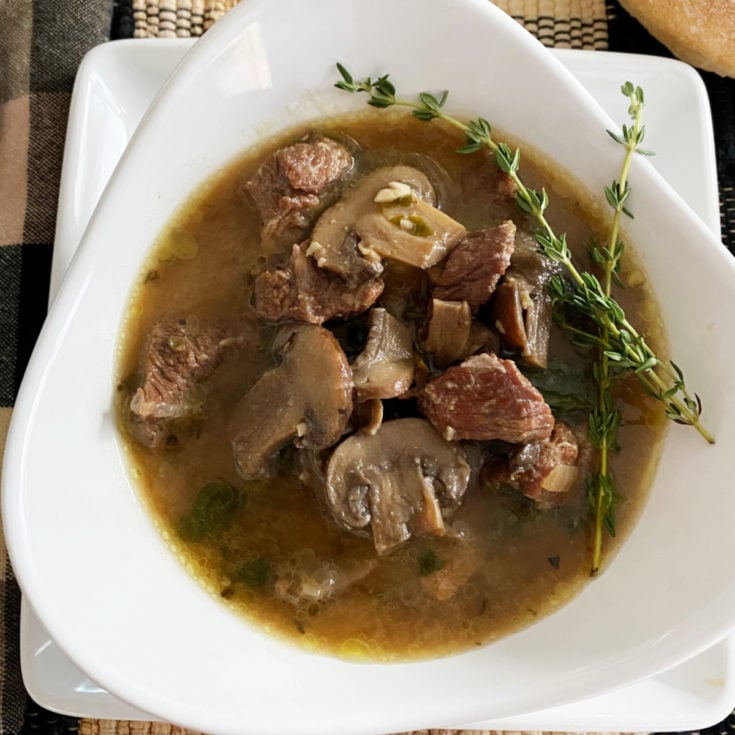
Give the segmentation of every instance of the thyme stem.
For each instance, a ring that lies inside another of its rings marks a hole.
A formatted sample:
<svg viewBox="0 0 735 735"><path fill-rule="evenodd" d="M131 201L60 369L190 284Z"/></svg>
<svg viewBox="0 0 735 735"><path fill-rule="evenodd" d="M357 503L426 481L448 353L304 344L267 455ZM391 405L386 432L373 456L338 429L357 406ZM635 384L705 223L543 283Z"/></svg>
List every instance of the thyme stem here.
<svg viewBox="0 0 735 735"><path fill-rule="evenodd" d="M526 187L519 175L520 151L493 139L489 121L481 118L464 122L444 112L448 91L438 96L421 91L417 101L398 98L388 75L356 82L344 65L336 64L342 78L335 86L345 91L368 93L368 105L380 108L396 106L411 109L413 115L422 121L441 120L465 134L465 143L457 152L469 154L486 148L493 154L498 167L510 177L516 188L516 203L519 209L537 223L536 239L543 254L563 267L568 277L553 276L548 287L555 303L568 308L589 327L561 321L573 343L598 351L599 357L592 370L598 392L596 405L589 418L588 437L599 453L599 471L587 480L587 493L593 517L591 575L595 577L601 566L604 529L615 535L614 505L617 494L615 479L610 467L609 454L617 448L617 433L621 417L612 392L614 376L629 371L636 375L644 392L663 404L668 418L677 423L693 426L708 443L714 443L714 438L700 421L702 408L698 395L688 392L681 369L672 360L667 364L658 358L645 339L628 320L621 306L612 296L613 282L621 285L619 271L624 245L620 237L620 223L623 214L633 217L625 207L631 191L628 180L633 154L653 155L640 147L646 130L641 123L644 98L642 89L627 81L620 90L630 100L629 111L633 126L622 125L622 137L610 131L609 135L626 148L619 180L604 189L606 197L614 213L609 239L605 247L593 246L590 251L593 262L602 269L602 282L591 272L581 272L574 263L564 234L557 235L545 217L549 201L545 188L538 191Z"/></svg>
<svg viewBox="0 0 735 735"><path fill-rule="evenodd" d="M675 422L693 426L707 442L714 443L713 437L700 422L701 405L698 397L687 392L682 371L672 362L669 367L657 357L645 340L628 321L622 308L607 292L595 275L589 272L581 273L574 264L565 234L556 235L544 215L549 202L545 189L539 192L525 186L519 176L520 151L492 138L490 122L482 118L463 122L442 111L449 94L447 90L437 96L427 92L418 93L418 101L396 98L396 90L388 75L356 81L344 66L338 62L337 68L342 78L334 86L351 93L365 93L369 95L368 104L376 108L401 107L409 108L417 119L424 121L439 119L461 131L465 137L465 145L458 149L459 153L473 153L485 148L491 151L499 168L510 176L517 188L516 203L520 210L534 219L539 227L536 237L542 253L564 267L571 282L571 287L560 278L552 279L550 289L553 297L591 320L599 331L585 334L590 344L600 347L616 369L631 371L638 376L645 391L664 404L667 416ZM599 328L608 330L609 342L600 341ZM639 153L649 153L638 148ZM624 141L611 133L620 142Z"/></svg>
<svg viewBox="0 0 735 735"><path fill-rule="evenodd" d="M591 576L598 574L602 561L603 533L605 526L611 535L615 535L615 498L617 491L615 478L609 467L609 454L617 445L617 433L620 417L612 395L613 376L607 352L610 348L609 329L604 324L600 330L600 346L598 364L595 376L598 392L597 408L590 416L590 437L596 443L599 453L599 466L597 474L592 479L588 492L594 516ZM628 176L633 156L643 139L644 131L641 122L644 98L642 89L627 82L620 90L629 100L629 114L633 121L633 128L623 127L623 139L613 134L614 139L622 142L625 152L619 181L613 181L612 186L605 188L606 197L614 211L612 226L607 246L603 249L593 245L591 252L592 260L603 267L603 289L607 299L611 296L613 280L619 280L619 267L625 245L619 237L620 221L623 213L629 213L624 206L631 192L628 182Z"/></svg>

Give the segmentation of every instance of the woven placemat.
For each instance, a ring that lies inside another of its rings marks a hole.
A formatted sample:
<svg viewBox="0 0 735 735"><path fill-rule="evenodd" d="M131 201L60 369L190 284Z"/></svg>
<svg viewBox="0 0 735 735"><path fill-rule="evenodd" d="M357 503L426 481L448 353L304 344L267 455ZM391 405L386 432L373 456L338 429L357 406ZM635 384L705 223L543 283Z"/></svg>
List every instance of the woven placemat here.
<svg viewBox="0 0 735 735"><path fill-rule="evenodd" d="M133 26L133 38L175 38L198 37L237 3L238 0L132 0L129 10Z"/></svg>
<svg viewBox="0 0 735 735"><path fill-rule="evenodd" d="M86 719L80 721L78 735L204 735L204 734L163 723L136 722ZM549 731L529 731L525 732L480 730L464 731L441 729L429 729L395 734L399 735L460 735L514 735L637 735L633 733L553 733Z"/></svg>
<svg viewBox="0 0 735 735"><path fill-rule="evenodd" d="M562 48L578 48L603 50L608 48L607 20L605 0L495 0L495 4L521 23L546 45ZM239 1L237 0L123 0L117 4L117 23L120 35L138 38L175 38L198 37Z"/></svg>

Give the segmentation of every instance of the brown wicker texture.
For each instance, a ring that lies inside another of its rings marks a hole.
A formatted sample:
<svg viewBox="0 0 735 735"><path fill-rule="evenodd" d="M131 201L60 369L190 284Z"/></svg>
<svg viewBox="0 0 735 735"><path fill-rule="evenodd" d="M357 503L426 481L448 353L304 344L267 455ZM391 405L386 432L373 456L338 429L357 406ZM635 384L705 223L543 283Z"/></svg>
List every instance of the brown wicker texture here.
<svg viewBox="0 0 735 735"><path fill-rule="evenodd" d="M78 733L82 735L204 735L204 734L167 724L159 723L85 719L80 721ZM441 729L429 729L395 735L460 735L513 735L636 735L632 733L554 733L548 731L535 731L527 732L480 730L464 731Z"/></svg>
<svg viewBox="0 0 735 735"><path fill-rule="evenodd" d="M548 47L604 50L608 48L608 31L605 0L493 0L497 5L539 38ZM175 38L198 37L236 4L239 0L133 0L134 37L139 38ZM79 724L79 735L197 735L197 733L173 725L155 722L143 722L82 719ZM544 732L515 733L499 731L466 731L439 729L415 731L409 735L501 735L552 735ZM632 735L627 733L618 733L614 735Z"/></svg>
<svg viewBox="0 0 735 735"><path fill-rule="evenodd" d="M604 0L495 0L495 4L521 23L547 46L602 50L608 48L607 20ZM134 37L139 38L149 38L198 37L223 15L236 4L238 0L133 0Z"/></svg>
<svg viewBox="0 0 735 735"><path fill-rule="evenodd" d="M199 36L236 4L238 0L133 0L133 16L135 27L134 38L167 38Z"/></svg>

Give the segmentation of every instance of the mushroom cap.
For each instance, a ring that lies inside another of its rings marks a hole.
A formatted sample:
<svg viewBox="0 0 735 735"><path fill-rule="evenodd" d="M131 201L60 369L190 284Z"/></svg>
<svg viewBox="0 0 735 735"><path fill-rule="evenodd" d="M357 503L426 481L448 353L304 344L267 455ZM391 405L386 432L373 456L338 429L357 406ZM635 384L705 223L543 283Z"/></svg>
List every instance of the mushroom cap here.
<svg viewBox="0 0 735 735"><path fill-rule="evenodd" d="M279 365L263 374L253 385L235 408L230 424L230 429L236 465L241 475L251 477L265 474L271 456L291 440L299 447L318 451L336 443L345 430L352 411L352 384L351 371L346 357L335 337L327 330L319 326L304 324L283 328L276 339L282 359Z"/></svg>
<svg viewBox="0 0 735 735"><path fill-rule="evenodd" d="M383 423L374 435L356 434L343 441L333 453L327 465L325 489L328 507L339 524L350 530L364 529L370 524L376 549L379 554L384 554L414 534L440 534L444 533L443 516L458 507L469 483L470 467L460 444L447 442L424 419L406 418Z"/></svg>
<svg viewBox="0 0 735 735"><path fill-rule="evenodd" d="M374 200L377 193L394 182L406 183L420 199L435 203L434 190L427 176L417 169L403 165L379 168L360 179L356 186L346 192L337 203L323 212L313 230L307 254L313 256L319 266L347 278L367 273L380 273L382 269L380 262L366 260L357 249L354 239L349 237L357 222L366 215L374 212L377 206Z"/></svg>

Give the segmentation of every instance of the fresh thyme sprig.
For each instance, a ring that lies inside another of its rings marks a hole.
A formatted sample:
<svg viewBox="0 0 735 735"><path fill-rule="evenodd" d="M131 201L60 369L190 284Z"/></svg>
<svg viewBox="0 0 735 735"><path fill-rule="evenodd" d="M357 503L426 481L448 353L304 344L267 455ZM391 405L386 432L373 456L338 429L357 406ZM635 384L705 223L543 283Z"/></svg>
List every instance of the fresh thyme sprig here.
<svg viewBox="0 0 735 735"><path fill-rule="evenodd" d="M593 515L593 535L591 571L592 577L598 573L601 565L603 534L605 528L611 536L615 536L615 502L617 495L616 480L609 463L609 453L617 450L617 433L620 421L620 414L613 397L613 369L608 353L610 347L609 332L604 326L599 333L599 360L594 365L593 375L597 388L597 404L589 416L589 438L598 451L598 471L587 479L588 496ZM628 176L632 159L636 152L651 155L640 147L645 135L645 128L642 124L642 112L645 105L643 89L627 81L621 88L621 92L629 101L628 113L632 121L632 126L622 125L622 137L611 131L606 132L626 149L619 180L605 188L605 196L614 213L610 235L606 247L595 243L589 250L593 261L602 271L603 290L606 297L610 297L613 282L623 286L620 276L620 265L625 245L619 234L622 214L633 217L626 205L631 192Z"/></svg>
<svg viewBox="0 0 735 735"><path fill-rule="evenodd" d="M598 405L590 418L590 436L600 452L598 473L592 480L591 502L594 515L593 547L591 573L596 576L601 566L603 525L611 535L615 535L615 500L617 493L615 478L609 466L609 452L617 449L617 431L620 419L620 414L612 397L613 369L609 355L609 334L605 328L600 334L601 352L599 361L595 367L595 378L598 389ZM634 154L653 155L650 151L640 148L646 132L642 122L642 112L645 104L643 89L627 81L621 88L621 92L629 101L628 113L632 121L632 126L622 125L622 137L611 131L606 131L614 140L624 146L625 154L619 179L605 189L606 198L614 212L610 235L606 248L592 246L591 252L592 260L602 268L604 293L610 298L613 282L623 286L620 276L620 264L624 251L624 243L619 234L622 214L633 217L626 205L631 192L628 177Z"/></svg>
<svg viewBox="0 0 735 735"><path fill-rule="evenodd" d="M568 278L559 276L550 280L551 295L592 322L595 331L579 330L579 336L600 347L616 369L636 373L646 392L664 404L667 417L679 423L693 426L707 442L713 443L714 439L700 422L701 404L698 397L688 393L681 370L673 363L666 363L659 359L647 343L628 320L623 309L613 297L607 295L603 286L594 274L580 271L573 261L565 234L557 235L544 216L550 200L544 188L538 191L525 186L519 175L520 151L493 139L491 124L483 118L463 122L443 111L449 94L446 90L438 96L427 92L420 93L416 101L397 97L395 88L388 75L356 81L343 64L336 64L341 77L335 86L347 92L369 94L368 104L382 109L394 106L409 108L415 117L423 121L439 119L461 131L465 137L465 144L457 151L469 154L486 148L491 151L499 168L510 176L517 189L516 200L518 207L535 221L538 227L536 238L542 253L565 268ZM602 329L607 331L609 338L608 344L601 344L599 336Z"/></svg>

